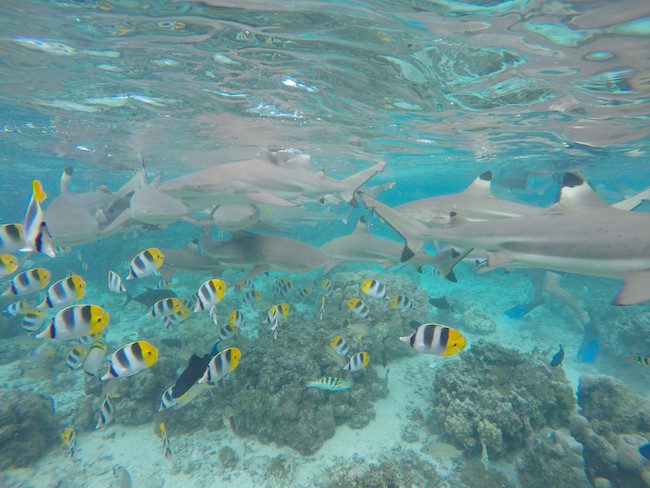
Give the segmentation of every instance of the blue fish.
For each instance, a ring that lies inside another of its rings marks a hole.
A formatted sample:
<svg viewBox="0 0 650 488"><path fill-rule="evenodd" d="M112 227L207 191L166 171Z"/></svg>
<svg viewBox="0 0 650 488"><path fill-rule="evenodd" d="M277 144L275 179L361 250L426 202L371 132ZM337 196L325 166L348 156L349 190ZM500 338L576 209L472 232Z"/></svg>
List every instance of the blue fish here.
<svg viewBox="0 0 650 488"><path fill-rule="evenodd" d="M591 338L583 342L577 354L577 359L581 362L587 363L594 362L599 351L599 342L597 338Z"/></svg>
<svg viewBox="0 0 650 488"><path fill-rule="evenodd" d="M550 366L552 367L556 367L561 365L563 361L564 357L564 350L562 345L560 344L559 346L560 348L558 352L554 355L550 362Z"/></svg>
<svg viewBox="0 0 650 488"><path fill-rule="evenodd" d="M520 318L530 312L528 305L518 305L504 312L504 314L508 317L513 319Z"/></svg>
<svg viewBox="0 0 650 488"><path fill-rule="evenodd" d="M650 460L650 442L643 445L638 448L639 453L645 457L646 459Z"/></svg>

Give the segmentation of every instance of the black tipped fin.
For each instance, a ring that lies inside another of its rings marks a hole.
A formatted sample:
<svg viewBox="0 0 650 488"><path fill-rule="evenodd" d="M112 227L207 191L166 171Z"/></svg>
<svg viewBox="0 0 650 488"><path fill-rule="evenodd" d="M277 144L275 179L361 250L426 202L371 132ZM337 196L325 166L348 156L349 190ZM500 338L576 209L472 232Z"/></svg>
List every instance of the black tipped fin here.
<svg viewBox="0 0 650 488"><path fill-rule="evenodd" d="M453 270L452 270L444 277L448 280L457 284L458 280Z"/></svg>
<svg viewBox="0 0 650 488"><path fill-rule="evenodd" d="M415 254L407 245L403 249L401 256L401 262L405 262L411 259Z"/></svg>

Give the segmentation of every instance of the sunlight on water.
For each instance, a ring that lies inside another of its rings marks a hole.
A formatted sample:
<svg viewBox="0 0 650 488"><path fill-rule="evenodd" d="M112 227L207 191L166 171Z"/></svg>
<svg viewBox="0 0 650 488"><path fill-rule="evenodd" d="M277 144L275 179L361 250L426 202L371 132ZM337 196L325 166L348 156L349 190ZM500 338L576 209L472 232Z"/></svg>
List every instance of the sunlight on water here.
<svg viewBox="0 0 650 488"><path fill-rule="evenodd" d="M227 0L5 0L0 18L0 161L7 170L0 182L2 217L0 224L0 376L5 387L0 405L0 487L316 486L321 487L642 487L650 485L650 294L649 194L650 4L643 1L497 0L231 1Z"/></svg>

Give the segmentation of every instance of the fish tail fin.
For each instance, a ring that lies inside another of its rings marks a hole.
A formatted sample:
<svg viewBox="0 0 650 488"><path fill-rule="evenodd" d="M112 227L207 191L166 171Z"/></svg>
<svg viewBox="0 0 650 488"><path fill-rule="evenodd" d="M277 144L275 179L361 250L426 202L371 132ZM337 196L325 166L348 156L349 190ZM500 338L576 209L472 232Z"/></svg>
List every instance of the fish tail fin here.
<svg viewBox="0 0 650 488"><path fill-rule="evenodd" d="M403 251L401 262L407 261L420 251L426 242L434 239L433 230L420 222L378 201L369 195L362 192L357 192L367 207L374 212L385 222L405 239L406 245Z"/></svg>
<svg viewBox="0 0 650 488"><path fill-rule="evenodd" d="M363 170L344 179L339 182L340 188L339 193L342 199L356 207L355 192L365 183L376 174L384 169L386 165L385 161L381 161L371 167Z"/></svg>

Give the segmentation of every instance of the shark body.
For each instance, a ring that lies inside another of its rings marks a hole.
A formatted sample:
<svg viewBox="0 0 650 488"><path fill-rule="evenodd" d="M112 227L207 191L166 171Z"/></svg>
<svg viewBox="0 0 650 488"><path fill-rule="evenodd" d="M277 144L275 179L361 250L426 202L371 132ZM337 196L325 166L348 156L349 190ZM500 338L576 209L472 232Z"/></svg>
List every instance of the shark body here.
<svg viewBox="0 0 650 488"><path fill-rule="evenodd" d="M366 195L362 195L363 202L406 239L406 244L401 259L408 260L429 240L440 240L459 247L484 249L488 251L488 267L517 266L538 268L625 280L624 286L612 303L619 305L627 305L650 300L650 214L629 212L611 207L601 199L581 177L573 173L565 173L558 203L542 214L480 222L470 222L453 211L446 227L432 228Z"/></svg>

